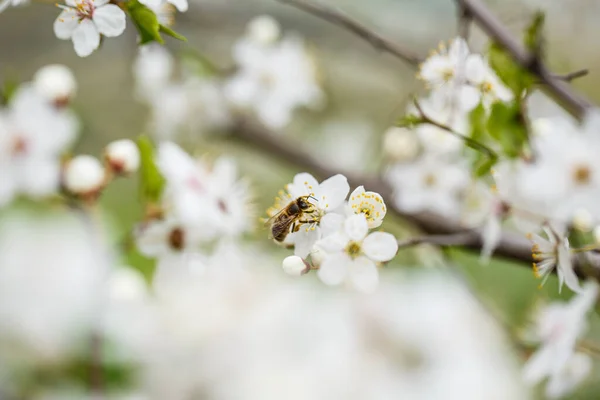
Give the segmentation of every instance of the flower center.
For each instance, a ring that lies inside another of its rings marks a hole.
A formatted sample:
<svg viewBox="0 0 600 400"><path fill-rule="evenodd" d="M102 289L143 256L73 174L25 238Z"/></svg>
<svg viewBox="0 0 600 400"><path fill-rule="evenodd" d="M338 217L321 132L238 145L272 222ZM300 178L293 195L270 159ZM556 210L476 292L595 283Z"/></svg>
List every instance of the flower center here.
<svg viewBox="0 0 600 400"><path fill-rule="evenodd" d="M489 82L487 81L481 83L480 88L483 93L491 93L493 89L493 85Z"/></svg>
<svg viewBox="0 0 600 400"><path fill-rule="evenodd" d="M442 77L445 82L449 82L454 76L454 72L453 68L448 67L442 71Z"/></svg>
<svg viewBox="0 0 600 400"><path fill-rule="evenodd" d="M95 9L93 1L89 0L84 0L76 3L75 10L78 16L82 19L88 18L92 18Z"/></svg>
<svg viewBox="0 0 600 400"><path fill-rule="evenodd" d="M574 169L573 174L573 179L576 184L581 185L586 185L590 183L591 182L592 172L590 168L586 165L579 165Z"/></svg>
<svg viewBox="0 0 600 400"><path fill-rule="evenodd" d="M361 254L361 247L360 243L352 241L347 245L346 249L346 253L351 257L354 258Z"/></svg>
<svg viewBox="0 0 600 400"><path fill-rule="evenodd" d="M435 185L437 181L435 175L431 173L429 173L424 176L423 181L426 187L431 187Z"/></svg>
<svg viewBox="0 0 600 400"><path fill-rule="evenodd" d="M168 242L171 248L178 251L183 250L185 243L185 234L182 228L177 227L179 228L174 228L170 233L168 238Z"/></svg>
<svg viewBox="0 0 600 400"><path fill-rule="evenodd" d="M25 139L21 136L16 136L13 141L11 148L11 152L12 156L16 157L25 153L26 153L27 149L27 143Z"/></svg>

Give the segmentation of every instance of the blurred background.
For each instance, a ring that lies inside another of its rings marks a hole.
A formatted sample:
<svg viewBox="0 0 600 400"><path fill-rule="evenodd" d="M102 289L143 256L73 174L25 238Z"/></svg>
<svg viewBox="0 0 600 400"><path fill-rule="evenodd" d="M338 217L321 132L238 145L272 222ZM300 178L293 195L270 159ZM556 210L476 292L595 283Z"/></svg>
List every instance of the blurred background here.
<svg viewBox="0 0 600 400"><path fill-rule="evenodd" d="M319 64L328 100L323 111L299 111L286 132L314 155L335 160L341 168L376 171L382 167L381 138L384 132L403 112L410 94L421 90L414 68L388 55L380 53L355 36L337 27L274 0L190 0L190 11L178 15L174 28L188 38L187 44L167 39L167 46L176 53L192 48L222 67L232 66L231 45L242 35L249 20L261 14L270 14L280 21L285 31L297 31L310 42ZM81 119L82 129L77 151L97 155L106 143L119 138L136 136L145 131L148 110L133 97L132 63L136 54L136 32L130 22L123 37L104 41L100 50L86 58L77 58L70 41L60 41L53 35L52 24L60 10L45 2L26 7L10 9L0 15L0 78L27 81L39 67L51 63L63 63L73 69L79 86L74 108ZM498 0L487 2L513 32L518 35L539 7L547 12L548 63L552 71L564 73L587 67L591 73L572 84L593 101L600 101L600 53L596 51L600 2L593 0ZM477 254L455 251L443 253L428 246L400 253L395 262L396 266L422 267L439 265L448 260L460 270L489 306L511 326L520 327L526 322L537 297L556 297L557 282L551 279L543 289L537 289L538 282L528 267L498 260L486 266L480 265ZM324 4L337 7L387 38L424 56L441 41L447 40L456 34L456 11L452 0L320 0ZM200 140L193 152L212 155L229 154L236 156L244 175L253 183L258 215L263 215L278 190L299 171L281 163L262 152L258 152L222 137L208 137ZM103 199L105 213L113 223L116 238L126 232L142 213L135 203L137 188L128 181L114 183ZM600 365L596 365L595 375L572 399L597 399L600 388ZM384 225L385 229L400 236L410 235L413 228L390 216ZM484 48L486 37L474 28L470 44L477 49ZM148 273L153 266L133 254L128 261ZM268 233L258 228L255 239L263 240L265 247L278 251L266 238ZM592 336L600 337L600 327L597 316L593 316Z"/></svg>

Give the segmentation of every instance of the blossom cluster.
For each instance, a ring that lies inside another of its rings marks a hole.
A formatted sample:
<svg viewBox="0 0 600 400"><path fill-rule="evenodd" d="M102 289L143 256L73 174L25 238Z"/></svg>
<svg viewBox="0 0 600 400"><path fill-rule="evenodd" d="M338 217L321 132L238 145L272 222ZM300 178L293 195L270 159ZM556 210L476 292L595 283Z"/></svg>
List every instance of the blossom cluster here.
<svg viewBox="0 0 600 400"><path fill-rule="evenodd" d="M162 142L158 146L154 162L165 183L159 203L148 205L145 219L137 228L135 234L137 245L142 254L157 259L156 279L167 282L172 274L191 273L200 272L205 264L210 262L209 251L211 247L224 245L229 241L233 241L251 230L253 213L250 202L251 198L247 181L239 180L235 161L226 157L221 157L211 163L206 160L195 159L173 142Z"/></svg>
<svg viewBox="0 0 600 400"><path fill-rule="evenodd" d="M151 113L151 128L157 138L165 139L184 134L191 138L200 131L214 132L226 129L238 118L246 115L256 117L260 123L277 131L290 123L294 110L300 107L317 107L324 102L324 94L318 82L315 63L310 56L303 39L294 35L283 35L277 21L267 16L260 16L249 22L246 33L235 43L232 54L235 65L232 71L220 69L198 54L183 54L179 68L175 57L165 48L153 43L141 47L133 68L138 98L149 106Z"/></svg>
<svg viewBox="0 0 600 400"><path fill-rule="evenodd" d="M448 399L526 399L528 394L518 379L517 366L500 331L464 285L452 277L423 274L389 278L373 296L328 290L310 281L290 282L273 273L278 261L264 253L241 246L218 247L204 274L185 274L166 285L149 285L136 270L119 264L104 242L102 232L73 215L61 214L35 218L16 213L0 222L0 379L3 398L93 398L99 389L104 397L119 399L143 398L170 399L194 398L200 392L205 399L291 399L434 398L441 392Z"/></svg>
<svg viewBox="0 0 600 400"><path fill-rule="evenodd" d="M383 232L368 232L381 225L387 211L383 198L378 193L366 191L363 186L357 187L346 200L350 188L346 176L336 175L319 183L313 176L307 173L299 173L286 188L275 200L275 205L268 210L270 227L274 231L283 224L286 235L282 242L286 245L293 245L295 255L284 259L283 266L287 273L298 276L318 268L318 276L326 285L337 285L347 283L362 291L370 292L376 289L379 280L378 267L394 257L398 249L398 244L393 235ZM295 208L299 212L294 212L289 208L296 206L297 199L305 199L310 205L306 210ZM310 255L310 262L306 261Z"/></svg>
<svg viewBox="0 0 600 400"><path fill-rule="evenodd" d="M489 257L497 244L504 226L525 233L532 233L534 238L535 273L546 278L557 266L561 287L563 281L574 291L580 288L571 263L567 226L590 231L600 222L599 208L595 206L600 192L600 170L595 155L600 149L600 121L596 110L590 110L582 124L578 124L564 112L556 112L557 106L553 105L551 118L547 116L550 101L533 89L516 95L497 76L484 55L472 53L463 38L455 38L447 48L443 46L421 65L419 75L428 89L427 95L407 108L415 126L391 128L386 134L385 145L393 162L385 175L396 191L394 202L399 209L408 213L430 211L467 228L481 228L484 234L483 257ZM523 119L519 125L508 125L497 135L489 130L502 126L500 122L482 127L476 125L481 115L491 119L516 108L521 106L512 120ZM487 176L473 169L487 157L492 168ZM547 238L536 235L544 226ZM523 140L525 145L521 147L511 147ZM535 251L540 245L545 251Z"/></svg>

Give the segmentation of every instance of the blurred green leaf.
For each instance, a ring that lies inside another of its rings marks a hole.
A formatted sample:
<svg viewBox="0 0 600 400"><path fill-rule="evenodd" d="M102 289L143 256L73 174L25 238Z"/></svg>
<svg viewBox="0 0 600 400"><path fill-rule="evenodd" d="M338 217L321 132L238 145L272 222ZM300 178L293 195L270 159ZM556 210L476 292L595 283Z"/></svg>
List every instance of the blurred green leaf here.
<svg viewBox="0 0 600 400"><path fill-rule="evenodd" d="M498 76L513 93L517 99L520 99L524 91L526 91L531 88L535 81L533 77L528 71L516 64L511 55L506 52L501 46L494 42L490 47L488 56L490 65Z"/></svg>
<svg viewBox="0 0 600 400"><path fill-rule="evenodd" d="M146 6L142 4L137 0L130 0L125 3L126 9L131 17L138 31L140 37L139 44L145 44L154 41L162 44L165 42L159 33L161 26L158 21L156 14Z"/></svg>
<svg viewBox="0 0 600 400"><path fill-rule="evenodd" d="M486 127L489 133L501 146L505 155L511 158L515 158L520 156L526 143L528 142L528 135L524 120L522 116L519 104L515 102L511 103L496 102L492 105L490 115Z"/></svg>
<svg viewBox="0 0 600 400"><path fill-rule="evenodd" d="M164 25L160 24L159 27L159 31L165 34L174 38L182 41L187 42L187 38L168 27Z"/></svg>
<svg viewBox="0 0 600 400"><path fill-rule="evenodd" d="M543 31L545 20L545 15L541 10L535 13L529 26L526 28L524 36L524 44L530 51L534 52L538 52L543 51ZM537 55L542 56L542 53Z"/></svg>
<svg viewBox="0 0 600 400"><path fill-rule="evenodd" d="M155 202L159 200L161 196L164 187L165 181L163 177L160 173L155 163L155 151L153 143L147 136L141 135L137 140L137 144L140 152L141 160L140 176L141 184L141 193L142 199L148 202Z"/></svg>
<svg viewBox="0 0 600 400"><path fill-rule="evenodd" d="M20 84L19 80L15 77L7 77L4 81L0 93L0 100L1 104L5 105L9 104L11 99L17 90Z"/></svg>

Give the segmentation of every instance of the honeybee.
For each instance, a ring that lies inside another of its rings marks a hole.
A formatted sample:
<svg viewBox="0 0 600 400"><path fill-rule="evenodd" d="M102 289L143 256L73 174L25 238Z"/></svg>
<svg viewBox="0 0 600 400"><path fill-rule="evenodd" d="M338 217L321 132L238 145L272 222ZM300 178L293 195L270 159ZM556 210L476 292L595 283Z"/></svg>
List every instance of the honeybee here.
<svg viewBox="0 0 600 400"><path fill-rule="evenodd" d="M279 242L283 242L289 233L298 231L302 224L319 222L311 215L316 211L316 207L308 200L313 196L301 196L292 201L285 207L265 223L266 225L270 224L272 237Z"/></svg>

